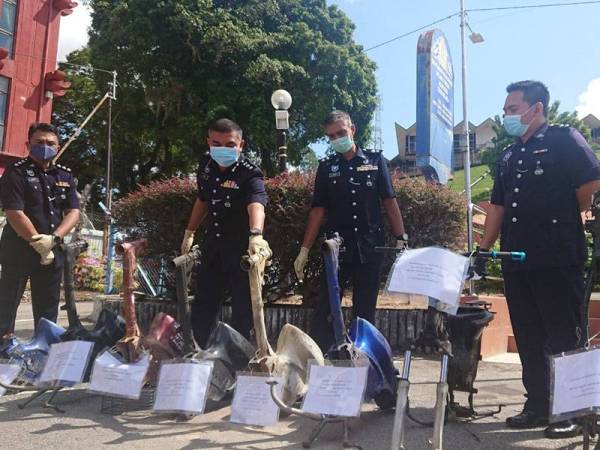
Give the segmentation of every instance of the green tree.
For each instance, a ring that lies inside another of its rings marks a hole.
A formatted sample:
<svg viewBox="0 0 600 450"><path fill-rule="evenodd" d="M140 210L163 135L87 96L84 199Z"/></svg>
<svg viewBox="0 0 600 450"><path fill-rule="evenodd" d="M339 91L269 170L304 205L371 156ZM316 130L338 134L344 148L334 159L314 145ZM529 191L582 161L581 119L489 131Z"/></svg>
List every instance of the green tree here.
<svg viewBox="0 0 600 450"><path fill-rule="evenodd" d="M137 184L192 170L199 156L206 150L205 137L207 124L216 117L227 116L238 122L244 130L248 151L261 157L263 167L269 176L276 173L276 136L270 96L276 88L287 88L293 96L288 153L291 164L298 167L312 163L309 145L322 137L321 123L327 112L334 108L346 109L357 123L359 145L369 139L369 125L376 102L375 65L352 39L354 25L340 9L321 0L165 0L150 2L146 0L90 0L93 10L88 49L90 61L94 66L118 70L118 97L114 110L115 182L121 193L130 192ZM73 106L88 112L93 106L92 98L76 102L67 94L64 107L58 106L58 116ZM103 73L95 75L97 94L105 89L107 78ZM64 117L63 123L75 123L74 117ZM84 150L81 144L74 154Z"/></svg>
<svg viewBox="0 0 600 450"><path fill-rule="evenodd" d="M489 167L492 177L496 176L496 165L498 157L503 149L514 142L514 138L509 135L505 130L502 123L502 119L498 114L494 118L494 123L493 128L496 136L492 141L494 145L483 153L481 161ZM567 124L579 130L588 141L591 139L591 131L588 126L583 123L577 116L577 112L566 112L568 111L559 112L560 102L557 100L551 104L548 110L547 120L549 124Z"/></svg>

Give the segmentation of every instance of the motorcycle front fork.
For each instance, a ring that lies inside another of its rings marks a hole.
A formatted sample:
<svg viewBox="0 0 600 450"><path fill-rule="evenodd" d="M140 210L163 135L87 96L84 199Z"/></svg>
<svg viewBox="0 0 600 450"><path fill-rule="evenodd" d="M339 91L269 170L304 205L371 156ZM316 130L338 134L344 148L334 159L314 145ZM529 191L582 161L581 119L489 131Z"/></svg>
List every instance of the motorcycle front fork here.
<svg viewBox="0 0 600 450"><path fill-rule="evenodd" d="M397 394L396 412L394 420L391 450L405 450L406 424L406 419L409 407L408 395L410 384L409 377L412 352L408 349L404 354L404 359L402 372L399 378ZM430 441L430 450L442 450L443 440L443 432L448 389L447 379L448 367L448 355L443 353L441 362L440 375L436 390L436 401L434 413L433 435Z"/></svg>

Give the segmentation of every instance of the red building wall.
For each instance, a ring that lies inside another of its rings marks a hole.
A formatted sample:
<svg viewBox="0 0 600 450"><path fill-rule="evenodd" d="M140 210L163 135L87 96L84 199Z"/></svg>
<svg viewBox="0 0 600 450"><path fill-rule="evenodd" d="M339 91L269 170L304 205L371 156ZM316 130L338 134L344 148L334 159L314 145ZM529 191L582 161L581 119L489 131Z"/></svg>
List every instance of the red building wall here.
<svg viewBox="0 0 600 450"><path fill-rule="evenodd" d="M9 89L7 97L4 125L4 135L3 144L0 150L0 175L7 165L26 155L27 129L33 121L50 121L52 105L51 95L46 95L44 87L44 76L56 69L58 40L61 14L69 14L76 3L66 0L17 0L12 54L2 60L3 66L0 70L0 76L9 78ZM0 0L0 16L3 12L2 3L8 0Z"/></svg>

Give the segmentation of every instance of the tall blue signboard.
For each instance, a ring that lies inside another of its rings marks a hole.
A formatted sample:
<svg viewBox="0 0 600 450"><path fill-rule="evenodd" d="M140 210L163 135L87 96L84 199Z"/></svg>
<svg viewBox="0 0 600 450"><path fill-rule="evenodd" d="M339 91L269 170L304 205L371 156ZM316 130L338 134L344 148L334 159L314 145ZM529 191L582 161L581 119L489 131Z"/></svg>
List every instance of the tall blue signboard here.
<svg viewBox="0 0 600 450"><path fill-rule="evenodd" d="M453 141L453 135L454 73L450 53L446 39L442 32L436 29L425 32L419 37L417 52L417 111L416 134L416 164L428 180L446 184L451 176Z"/></svg>

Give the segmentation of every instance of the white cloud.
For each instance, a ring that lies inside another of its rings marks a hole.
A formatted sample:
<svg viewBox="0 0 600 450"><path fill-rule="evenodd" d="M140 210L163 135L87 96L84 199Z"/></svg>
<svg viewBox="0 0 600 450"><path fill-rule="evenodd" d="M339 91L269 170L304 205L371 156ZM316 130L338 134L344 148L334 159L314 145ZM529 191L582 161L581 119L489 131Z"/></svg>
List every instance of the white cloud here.
<svg viewBox="0 0 600 450"><path fill-rule="evenodd" d="M67 16L61 18L58 48L58 61L64 61L69 53L86 45L88 40L88 28L91 23L91 8L80 4L71 15Z"/></svg>
<svg viewBox="0 0 600 450"><path fill-rule="evenodd" d="M589 114L592 114L600 118L600 77L590 81L586 89L578 98L578 105L576 109L579 117L582 118Z"/></svg>

